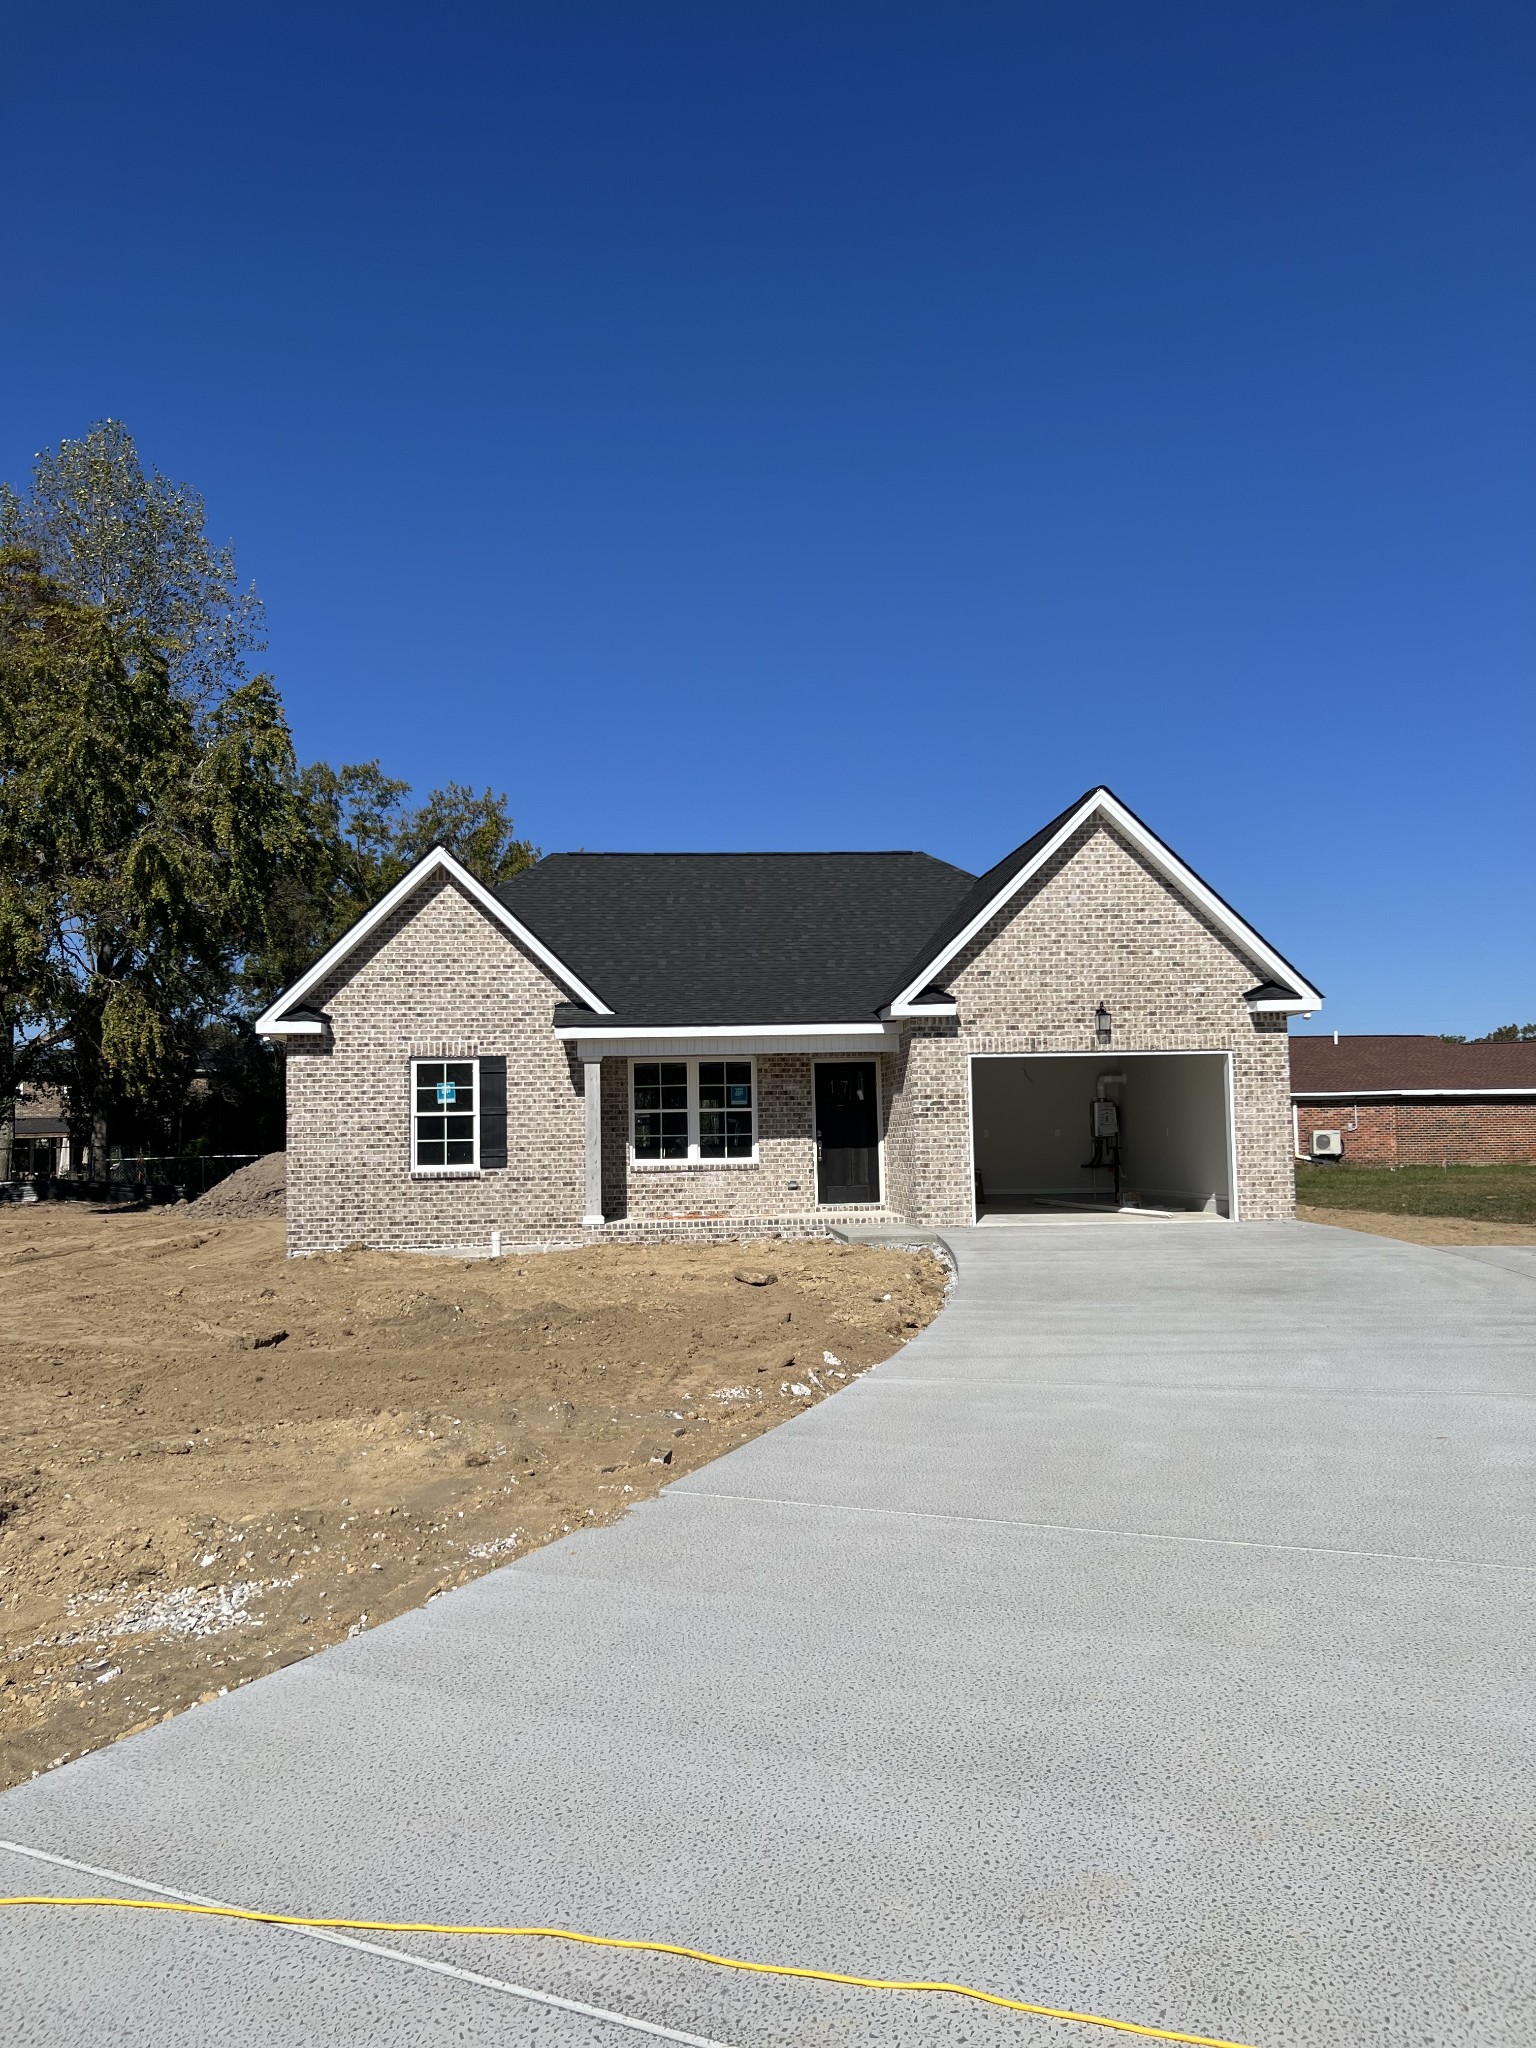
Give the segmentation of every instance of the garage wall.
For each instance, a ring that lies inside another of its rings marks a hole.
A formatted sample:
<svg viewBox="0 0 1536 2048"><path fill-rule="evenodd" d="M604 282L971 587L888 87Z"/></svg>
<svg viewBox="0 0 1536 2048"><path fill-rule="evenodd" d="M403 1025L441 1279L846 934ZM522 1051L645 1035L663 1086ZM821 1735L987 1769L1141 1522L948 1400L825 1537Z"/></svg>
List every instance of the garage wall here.
<svg viewBox="0 0 1536 2048"><path fill-rule="evenodd" d="M1220 1214L1230 1214L1230 1159L1228 1146L1224 1062L1215 1058L1171 1056L1125 1062L1129 1081L1122 1093L1125 1106L1125 1185L1153 1204L1213 1208Z"/></svg>

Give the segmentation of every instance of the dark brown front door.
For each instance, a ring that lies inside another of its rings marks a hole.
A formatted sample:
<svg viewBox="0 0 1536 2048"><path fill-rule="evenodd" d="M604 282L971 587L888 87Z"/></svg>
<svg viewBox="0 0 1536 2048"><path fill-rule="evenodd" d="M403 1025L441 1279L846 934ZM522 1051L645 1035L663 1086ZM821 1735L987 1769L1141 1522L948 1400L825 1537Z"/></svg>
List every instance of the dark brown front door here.
<svg viewBox="0 0 1536 2048"><path fill-rule="evenodd" d="M876 1068L872 1062L820 1063L815 1068L815 1110L817 1153L817 1199L822 1204L874 1204L880 1201Z"/></svg>

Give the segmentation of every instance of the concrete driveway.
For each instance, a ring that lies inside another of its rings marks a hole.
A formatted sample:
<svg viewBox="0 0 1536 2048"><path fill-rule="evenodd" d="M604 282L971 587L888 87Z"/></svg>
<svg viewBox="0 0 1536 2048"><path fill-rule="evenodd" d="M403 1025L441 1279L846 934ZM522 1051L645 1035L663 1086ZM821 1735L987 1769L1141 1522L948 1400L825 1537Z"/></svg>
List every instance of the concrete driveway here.
<svg viewBox="0 0 1536 2048"><path fill-rule="evenodd" d="M1175 1224L957 1232L961 1283L940 1322L850 1391L676 1486L615 1529L572 1537L403 1619L0 1798L0 1837L151 1883L250 1906L395 1919L551 1921L871 1974L956 1977L1036 2001L1268 2047L1529 2044L1536 2036L1531 1649L1536 1640L1536 1252L1440 1252L1318 1227ZM611 2021L283 1931L169 1917L21 1911L0 1927L0 2034L21 2044L619 2044L645 2035L750 2048L1124 2039L950 2002L739 1977L676 1961L534 1944L381 1936L390 1949L613 2012ZM0 1882L9 1891L121 1889L3 1851Z"/></svg>

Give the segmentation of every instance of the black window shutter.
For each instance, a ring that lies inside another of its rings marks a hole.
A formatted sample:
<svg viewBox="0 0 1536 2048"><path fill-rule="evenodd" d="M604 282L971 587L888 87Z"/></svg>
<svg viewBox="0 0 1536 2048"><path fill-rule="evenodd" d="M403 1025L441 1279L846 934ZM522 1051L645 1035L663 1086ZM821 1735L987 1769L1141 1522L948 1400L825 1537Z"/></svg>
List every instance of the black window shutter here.
<svg viewBox="0 0 1536 2048"><path fill-rule="evenodd" d="M480 1162L482 1169L505 1169L508 1163L507 1142L507 1062L504 1056L482 1056L479 1063L480 1099Z"/></svg>

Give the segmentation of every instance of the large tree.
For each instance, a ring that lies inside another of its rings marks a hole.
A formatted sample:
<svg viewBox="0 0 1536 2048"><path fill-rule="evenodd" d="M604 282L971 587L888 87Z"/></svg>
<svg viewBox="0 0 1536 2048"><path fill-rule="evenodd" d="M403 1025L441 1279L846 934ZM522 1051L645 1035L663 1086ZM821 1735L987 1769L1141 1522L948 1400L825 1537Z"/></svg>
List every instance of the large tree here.
<svg viewBox="0 0 1536 2048"><path fill-rule="evenodd" d="M79 602L47 575L34 552L13 546L0 551L0 1100L9 1103L18 1079L56 1074L68 1084L72 1117L94 1131L97 1173L105 1122L117 1107L163 1103L184 1092L201 1031L226 1007L239 960L265 926L268 905L307 843L289 733L271 680L257 676L199 706L175 680L171 658L143 624Z"/></svg>
<svg viewBox="0 0 1536 2048"><path fill-rule="evenodd" d="M27 549L56 588L78 603L99 610L115 625L135 624L163 662L175 687L198 705L206 705L247 680L246 656L265 646L263 609L254 587L240 587L232 545L216 546L206 534L204 500L191 486L145 470L130 432L120 421L97 421L82 438L39 453L27 495L0 483L0 544Z"/></svg>
<svg viewBox="0 0 1536 2048"><path fill-rule="evenodd" d="M298 769L271 679L248 676L247 657L263 644L260 599L238 581L232 548L209 541L201 496L143 465L127 428L109 419L38 457L27 493L0 484L0 1149L5 1156L16 1081L53 1078L66 1088L74 1117L92 1126L99 1167L106 1121L158 1146L179 1144L187 1081L196 1067L224 1093L224 1130L238 1127L243 1099L264 1133L281 1096L280 1060L249 1032L256 1012L435 842L446 845L486 882L501 881L537 856L515 833L505 797L452 782L413 807L408 785L385 775L378 762Z"/></svg>

